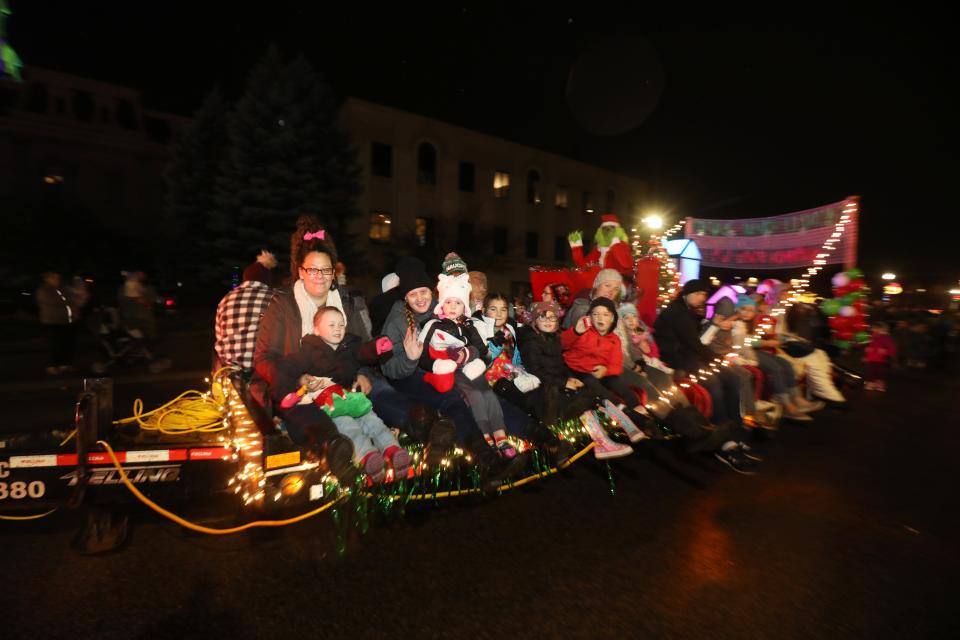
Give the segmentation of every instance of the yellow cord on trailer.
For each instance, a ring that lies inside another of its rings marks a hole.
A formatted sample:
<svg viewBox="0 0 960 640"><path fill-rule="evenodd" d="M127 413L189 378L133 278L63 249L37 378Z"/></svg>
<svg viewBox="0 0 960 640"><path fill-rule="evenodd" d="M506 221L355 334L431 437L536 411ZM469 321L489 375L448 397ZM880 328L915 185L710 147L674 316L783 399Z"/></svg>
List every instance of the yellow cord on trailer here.
<svg viewBox="0 0 960 640"><path fill-rule="evenodd" d="M228 428L224 419L226 411L226 400L220 380L221 375L234 369L233 367L223 367L213 373L210 391L204 392L189 390L182 393L172 400L149 412L145 412L142 399L136 399L133 406L133 416L114 421L117 426L136 422L143 431L155 431L167 435L179 435L191 433L210 433L222 431Z"/></svg>
<svg viewBox="0 0 960 640"><path fill-rule="evenodd" d="M48 516L53 513L58 509L55 508L43 513L27 516L0 516L0 520L17 521L26 521L39 519Z"/></svg>
<svg viewBox="0 0 960 640"><path fill-rule="evenodd" d="M100 440L97 443L104 447L114 466L120 475L121 481L140 501L157 513L188 529L211 535L224 535L236 533L256 527L276 527L285 526L306 520L327 510L344 499L343 495L313 510L288 519L251 522L237 527L218 529L208 527L190 522L162 507L151 500L140 491L129 479L110 445L106 441Z"/></svg>

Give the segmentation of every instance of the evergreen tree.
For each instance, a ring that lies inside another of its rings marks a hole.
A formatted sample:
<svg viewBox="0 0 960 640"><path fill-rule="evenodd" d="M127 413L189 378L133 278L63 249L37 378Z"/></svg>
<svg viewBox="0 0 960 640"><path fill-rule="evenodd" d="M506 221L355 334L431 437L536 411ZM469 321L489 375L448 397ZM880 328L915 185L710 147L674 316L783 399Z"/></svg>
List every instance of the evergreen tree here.
<svg viewBox="0 0 960 640"><path fill-rule="evenodd" d="M210 219L216 210L216 180L227 151L227 122L228 106L219 90L215 87L205 98L192 123L183 133L174 147L172 162L165 176L166 188L164 207L164 232L167 258L164 262L179 274L192 273L199 276L208 271L212 244L209 231Z"/></svg>
<svg viewBox="0 0 960 640"><path fill-rule="evenodd" d="M354 273L362 266L350 258L353 244L346 231L349 219L359 214L354 200L360 191L360 170L346 132L339 123L337 106L331 91L302 56L286 65L274 46L251 71L245 91L228 120L229 149L217 181L217 210L211 224L221 265L227 267L246 264L262 247L283 254L300 213L313 213L332 234L338 250Z"/></svg>

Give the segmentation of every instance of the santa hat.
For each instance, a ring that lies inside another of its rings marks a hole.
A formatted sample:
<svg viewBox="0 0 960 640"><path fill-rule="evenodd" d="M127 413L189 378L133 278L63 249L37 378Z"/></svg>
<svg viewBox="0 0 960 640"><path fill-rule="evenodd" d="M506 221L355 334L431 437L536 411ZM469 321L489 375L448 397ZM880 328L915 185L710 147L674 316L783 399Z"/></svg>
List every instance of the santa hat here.
<svg viewBox="0 0 960 640"><path fill-rule="evenodd" d="M601 226L621 226L619 220L616 215L612 214L605 214L601 216Z"/></svg>
<svg viewBox="0 0 960 640"><path fill-rule="evenodd" d="M434 310L434 314L439 316L442 315L442 306L445 301L452 298L460 300L463 304L464 314L469 314L469 301L472 288L469 281L469 276L465 273L451 276L443 274L438 275L438 302Z"/></svg>

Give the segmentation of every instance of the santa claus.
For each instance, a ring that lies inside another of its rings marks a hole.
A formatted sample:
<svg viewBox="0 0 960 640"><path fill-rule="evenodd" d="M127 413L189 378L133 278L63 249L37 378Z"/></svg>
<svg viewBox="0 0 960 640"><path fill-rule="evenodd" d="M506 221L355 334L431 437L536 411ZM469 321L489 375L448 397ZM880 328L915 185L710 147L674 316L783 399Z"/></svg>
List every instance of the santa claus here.
<svg viewBox="0 0 960 640"><path fill-rule="evenodd" d="M596 264L603 268L614 269L624 275L631 275L633 271L633 258L628 235L621 226L617 217L611 213L601 216L601 224L595 235L595 245L593 251L584 257L583 250L582 231L577 230L569 234L568 238L574 261L578 267L583 267Z"/></svg>

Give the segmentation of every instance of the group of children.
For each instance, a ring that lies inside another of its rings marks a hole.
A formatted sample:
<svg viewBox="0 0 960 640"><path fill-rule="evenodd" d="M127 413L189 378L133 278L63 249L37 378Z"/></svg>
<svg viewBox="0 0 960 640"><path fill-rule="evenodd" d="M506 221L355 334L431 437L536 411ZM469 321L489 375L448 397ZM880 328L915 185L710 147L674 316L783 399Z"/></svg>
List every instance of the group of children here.
<svg viewBox="0 0 960 640"><path fill-rule="evenodd" d="M507 460L520 455L520 438L557 445L555 436L545 427L561 420L579 420L595 444L595 457L603 459L629 455L633 447L610 439L601 424L601 413L625 432L631 442L663 437L654 417L685 437L692 452L723 446L750 449L733 437L724 442L681 393L663 395L673 384L673 370L660 360L656 342L632 303L617 305L608 297L595 296L584 315L564 331L560 327L563 310L554 299L545 299L530 306L526 325L516 326L508 319L508 299L494 292L477 302L464 261L454 254L448 256L436 281L437 299L432 315L413 329L423 349L417 365L425 372L423 379L441 393L455 389L462 395L489 445ZM382 337L365 343L346 331L343 313L335 307L322 307L313 318L313 334L303 337L301 348L281 361L282 380L275 398L285 406L314 402L330 414L338 430L354 442L355 458L372 482L404 477L412 473L410 456L355 386L360 366L375 366L391 357L391 340ZM808 401L799 390L792 363L774 353L772 342L751 338L757 325L764 322L753 298L741 294L736 301L727 299L718 304L710 326L701 336L702 343L727 360L742 378L742 415L757 427L770 427L770 408L795 421L806 421L824 403ZM879 327L868 351L868 388L883 390L883 368L892 348ZM519 410L540 427L519 433L509 428L504 412ZM756 380L766 379L772 392L771 401L754 400ZM568 446L556 451L559 462L572 453ZM655 398L666 401L655 406L647 403Z"/></svg>

